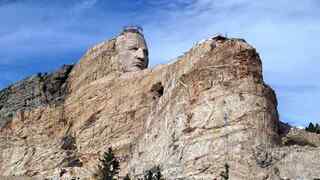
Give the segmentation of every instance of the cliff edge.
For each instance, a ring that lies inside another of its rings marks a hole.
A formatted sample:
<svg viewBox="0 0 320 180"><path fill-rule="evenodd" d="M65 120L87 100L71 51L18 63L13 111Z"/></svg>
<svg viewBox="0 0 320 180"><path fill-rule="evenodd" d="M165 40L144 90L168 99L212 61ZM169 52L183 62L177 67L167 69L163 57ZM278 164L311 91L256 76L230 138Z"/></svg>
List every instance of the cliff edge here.
<svg viewBox="0 0 320 180"><path fill-rule="evenodd" d="M219 179L226 163L229 165L229 178L242 180L255 179L314 179L320 177L320 151L319 147L320 137L303 131L297 131L279 121L276 96L273 90L263 82L261 60L256 50L242 39L233 39L217 36L197 44L173 63L148 69L148 49L142 31L125 31L113 39L103 42L88 50L76 66L66 66L52 74L34 76L0 91L0 174L4 176L27 176L35 178L51 178L70 179L77 176L83 179L95 179L97 171L98 159L108 147L112 147L120 160L121 169L120 176L128 174L136 178L143 176L144 171L156 166L160 167L166 179ZM298 138L300 134L304 134L302 140Z"/></svg>

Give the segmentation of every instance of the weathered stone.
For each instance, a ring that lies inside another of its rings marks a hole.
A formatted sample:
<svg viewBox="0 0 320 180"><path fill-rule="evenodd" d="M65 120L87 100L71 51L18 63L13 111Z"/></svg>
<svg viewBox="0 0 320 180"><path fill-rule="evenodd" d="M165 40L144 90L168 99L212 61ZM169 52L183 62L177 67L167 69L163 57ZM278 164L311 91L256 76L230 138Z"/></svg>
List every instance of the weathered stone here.
<svg viewBox="0 0 320 180"><path fill-rule="evenodd" d="M61 141L62 141L61 149L66 150L74 150L78 147L76 147L76 142L75 137L74 137L70 135L67 135L63 137Z"/></svg>
<svg viewBox="0 0 320 180"><path fill-rule="evenodd" d="M40 106L46 106L52 104L62 104L67 93L67 86L66 81L71 70L73 66L69 65L64 65L61 69L49 75L45 74L38 73L38 74L21 81L7 88L0 91L0 127L4 126L7 123L12 119L13 115L19 112L28 111L32 109L37 108Z"/></svg>
<svg viewBox="0 0 320 180"><path fill-rule="evenodd" d="M148 61L144 39L140 32L125 31L119 37L102 43L89 50L72 70L66 82L68 88L62 102L49 105L55 98L51 98L46 105L37 106L23 111L12 111L12 121L0 130L1 139L0 174L7 176L15 175L67 179L80 177L84 179L95 179L97 171L98 159L108 147L112 147L119 158L121 167L120 177L128 173L133 177L141 177L143 173L155 167L159 167L166 179L220 179L221 172L225 171L225 163L230 166L230 179L281 179L285 178L295 179L302 178L306 179L319 178L320 161L319 135L303 135L303 145L292 134L293 129L279 122L275 92L263 82L261 60L254 48L241 39L230 39L220 36L209 39L196 45L174 63L158 66L152 69L146 69ZM11 92L1 96L6 107L9 103ZM137 57L144 50L144 57ZM298 133L305 134L304 130Z"/></svg>
<svg viewBox="0 0 320 180"><path fill-rule="evenodd" d="M289 125L283 124L282 126L282 130L281 134L282 138L282 144L288 146L296 145L303 146L320 147L320 135L315 133L308 132L304 130L293 127L292 127Z"/></svg>
<svg viewBox="0 0 320 180"><path fill-rule="evenodd" d="M124 72L126 72L137 71L142 70L148 67L148 52L146 43L142 34L133 32L125 32L127 33L122 33L116 40L116 46L118 50L119 53L118 58Z"/></svg>

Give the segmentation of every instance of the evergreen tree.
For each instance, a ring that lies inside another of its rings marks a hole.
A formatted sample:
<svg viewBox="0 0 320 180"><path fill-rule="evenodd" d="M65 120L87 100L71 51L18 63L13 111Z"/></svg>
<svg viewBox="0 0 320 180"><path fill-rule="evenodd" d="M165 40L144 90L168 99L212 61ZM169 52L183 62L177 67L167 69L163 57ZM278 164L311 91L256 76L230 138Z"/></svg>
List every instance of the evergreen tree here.
<svg viewBox="0 0 320 180"><path fill-rule="evenodd" d="M154 174L154 179L157 180L161 180L162 176L160 167L156 167L156 169L154 170L156 170Z"/></svg>
<svg viewBox="0 0 320 180"><path fill-rule="evenodd" d="M124 179L122 180L131 180L128 174L124 177Z"/></svg>
<svg viewBox="0 0 320 180"><path fill-rule="evenodd" d="M317 122L315 125L313 123L309 123L309 126L305 128L306 131L314 133L320 134L320 126Z"/></svg>
<svg viewBox="0 0 320 180"><path fill-rule="evenodd" d="M144 180L153 180L153 174L151 170L149 170L145 172L144 176Z"/></svg>
<svg viewBox="0 0 320 180"><path fill-rule="evenodd" d="M112 148L110 147L107 152L105 152L102 159L100 159L101 166L100 164L99 167L101 173L100 180L114 180L116 175L120 174L119 173L120 168L119 166L119 162L116 158L112 151Z"/></svg>
<svg viewBox="0 0 320 180"><path fill-rule="evenodd" d="M229 166L226 162L225 167L225 171L221 172L220 175L222 178L222 180L229 180Z"/></svg>
<svg viewBox="0 0 320 180"><path fill-rule="evenodd" d="M310 122L308 127L306 127L306 131L311 132L315 131L314 130L314 126L313 123Z"/></svg>
<svg viewBox="0 0 320 180"><path fill-rule="evenodd" d="M155 167L154 167L149 170L145 171L143 180L162 180L163 178L161 172L161 170L159 166Z"/></svg>
<svg viewBox="0 0 320 180"><path fill-rule="evenodd" d="M316 123L315 128L315 133L320 134L320 127L318 123Z"/></svg>

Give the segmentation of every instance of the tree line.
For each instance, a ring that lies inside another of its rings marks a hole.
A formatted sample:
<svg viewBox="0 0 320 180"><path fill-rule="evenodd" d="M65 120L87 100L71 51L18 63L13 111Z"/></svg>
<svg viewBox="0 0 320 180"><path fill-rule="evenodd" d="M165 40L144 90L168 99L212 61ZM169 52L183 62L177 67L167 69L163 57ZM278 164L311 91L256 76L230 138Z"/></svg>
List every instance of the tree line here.
<svg viewBox="0 0 320 180"><path fill-rule="evenodd" d="M119 161L114 154L112 148L110 147L103 155L101 159L98 160L100 161L99 168L99 180L119 180L118 176L120 171L120 165ZM138 180L165 180L162 175L161 172L161 168L158 166L154 167L153 167L148 170L144 172L143 178L138 178ZM220 176L222 180L229 180L229 166L226 162L224 168L226 169L220 173ZM131 180L131 178L128 173L123 179L124 180Z"/></svg>
<svg viewBox="0 0 320 180"><path fill-rule="evenodd" d="M99 180L117 180L120 178L117 178L119 174L120 170L120 165L119 161L115 156L111 147L103 154L103 155L101 159L99 159L100 163L99 168ZM143 178L139 178L138 180L164 180L161 171L160 167L156 166L158 167L154 167L149 170L145 171ZM122 179L125 180L131 180L131 178L128 174Z"/></svg>
<svg viewBox="0 0 320 180"><path fill-rule="evenodd" d="M306 131L318 134L320 134L320 125L318 123L314 124L313 123L309 123L309 127L308 125L305 129Z"/></svg>

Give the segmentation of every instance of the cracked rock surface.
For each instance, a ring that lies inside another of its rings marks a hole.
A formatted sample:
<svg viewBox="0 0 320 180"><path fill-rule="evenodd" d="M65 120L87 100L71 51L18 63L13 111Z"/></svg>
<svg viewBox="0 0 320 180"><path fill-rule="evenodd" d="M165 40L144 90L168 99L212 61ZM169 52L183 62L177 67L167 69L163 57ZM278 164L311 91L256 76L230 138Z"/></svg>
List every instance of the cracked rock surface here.
<svg viewBox="0 0 320 180"><path fill-rule="evenodd" d="M0 122L4 122L0 130L0 174L4 176L27 176L35 178L68 179L79 177L83 179L95 179L97 170L98 159L108 147L112 147L119 158L121 169L120 176L124 176L128 173L133 177L141 177L144 171L159 166L165 179L220 179L220 175L224 170L226 164L230 165L229 174L231 180L269 179L312 179L320 177L320 137L285 125L279 121L275 92L262 79L262 64L258 54L254 48L241 39L229 39L219 36L197 44L171 64L160 65L152 69L145 69L147 58L137 66L136 62L142 58L135 58L137 53L145 52L146 44L132 43L137 37L137 42L143 42L141 34L127 36L121 33L121 43L126 43L126 36L130 43L138 47L126 48L117 44L117 38L102 43L90 49L73 68L60 74L63 78L49 78L56 75L46 75L43 81L41 77L31 77L0 92ZM131 66L132 62L124 63L124 53L134 64L134 68L122 68ZM28 103L24 105L20 99L29 99ZM45 82L47 89L37 87ZM13 96L20 98L15 100Z"/></svg>

